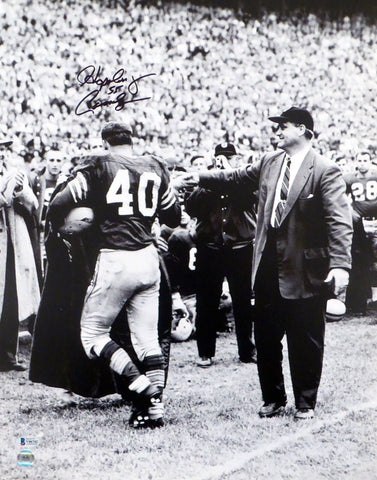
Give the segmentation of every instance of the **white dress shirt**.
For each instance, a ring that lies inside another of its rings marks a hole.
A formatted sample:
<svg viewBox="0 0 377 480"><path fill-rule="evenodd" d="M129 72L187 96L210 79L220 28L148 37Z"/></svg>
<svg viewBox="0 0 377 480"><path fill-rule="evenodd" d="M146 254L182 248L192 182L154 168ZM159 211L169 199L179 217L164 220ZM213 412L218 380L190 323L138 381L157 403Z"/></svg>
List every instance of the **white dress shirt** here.
<svg viewBox="0 0 377 480"><path fill-rule="evenodd" d="M290 169L290 174L288 190L288 195L294 180L301 165L311 146L312 145L307 145L301 150L290 157L286 154L277 183L274 201L271 218L271 226L275 226L275 214L277 206L280 200L281 188L286 167L289 157L291 162Z"/></svg>

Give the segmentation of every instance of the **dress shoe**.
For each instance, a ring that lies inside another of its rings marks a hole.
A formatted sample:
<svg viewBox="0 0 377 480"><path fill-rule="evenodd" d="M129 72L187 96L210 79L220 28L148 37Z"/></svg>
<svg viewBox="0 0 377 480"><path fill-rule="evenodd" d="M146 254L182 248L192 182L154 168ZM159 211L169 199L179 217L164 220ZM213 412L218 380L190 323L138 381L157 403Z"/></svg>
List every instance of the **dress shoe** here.
<svg viewBox="0 0 377 480"><path fill-rule="evenodd" d="M58 397L59 402L61 407L72 407L77 405L78 403L77 398L76 400L75 396L72 391L68 390L66 390L62 392L59 392Z"/></svg>
<svg viewBox="0 0 377 480"><path fill-rule="evenodd" d="M257 363L257 355L255 351L250 355L252 356L248 357L239 357L240 362L243 363Z"/></svg>
<svg viewBox="0 0 377 480"><path fill-rule="evenodd" d="M197 366L201 367L202 368L207 368L213 365L213 358L209 357L201 357L197 362Z"/></svg>
<svg viewBox="0 0 377 480"><path fill-rule="evenodd" d="M16 362L8 363L0 364L0 372L15 371L26 371L27 369L27 367L26 367L20 363Z"/></svg>
<svg viewBox="0 0 377 480"><path fill-rule="evenodd" d="M308 419L312 419L314 416L314 410L310 408L300 408L296 410L294 417L296 419L303 420Z"/></svg>
<svg viewBox="0 0 377 480"><path fill-rule="evenodd" d="M262 418L267 418L280 415L284 413L285 409L285 404L275 402L273 403L266 403L260 408L259 412L259 416Z"/></svg>

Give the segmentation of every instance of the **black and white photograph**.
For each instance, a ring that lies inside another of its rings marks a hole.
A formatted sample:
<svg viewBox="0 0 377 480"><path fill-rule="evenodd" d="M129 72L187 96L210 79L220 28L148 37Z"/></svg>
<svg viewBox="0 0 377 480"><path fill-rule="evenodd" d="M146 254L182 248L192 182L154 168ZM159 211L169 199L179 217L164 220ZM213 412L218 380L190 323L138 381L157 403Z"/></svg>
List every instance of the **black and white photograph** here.
<svg viewBox="0 0 377 480"><path fill-rule="evenodd" d="M5 480L377 480L377 23L377 6L369 0L320 1L299 0L0 0L0 384L0 479Z"/></svg>

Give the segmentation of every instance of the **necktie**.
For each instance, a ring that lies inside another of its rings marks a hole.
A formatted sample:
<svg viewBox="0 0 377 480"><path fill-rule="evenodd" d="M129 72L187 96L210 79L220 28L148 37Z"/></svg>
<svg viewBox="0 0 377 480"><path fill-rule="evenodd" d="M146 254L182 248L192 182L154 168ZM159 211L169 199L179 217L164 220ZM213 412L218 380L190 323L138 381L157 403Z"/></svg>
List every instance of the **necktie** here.
<svg viewBox="0 0 377 480"><path fill-rule="evenodd" d="M280 199L277 205L275 212L275 218L274 227L276 228L280 227L282 216L285 206L288 194L289 185L290 171L290 166L291 162L290 158L288 158L281 186L280 195Z"/></svg>

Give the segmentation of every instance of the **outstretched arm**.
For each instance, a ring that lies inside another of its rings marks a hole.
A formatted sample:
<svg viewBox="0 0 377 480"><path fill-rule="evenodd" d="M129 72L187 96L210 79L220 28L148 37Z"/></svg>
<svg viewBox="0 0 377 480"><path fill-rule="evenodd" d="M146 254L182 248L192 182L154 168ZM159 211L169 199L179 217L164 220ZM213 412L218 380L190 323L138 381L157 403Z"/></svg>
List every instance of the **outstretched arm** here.
<svg viewBox="0 0 377 480"><path fill-rule="evenodd" d="M240 187L244 188L245 186L251 193L259 189L259 179L261 170L263 163L263 159L258 162L238 169L230 170L226 169L199 173L196 172L184 175L181 181L182 185L189 188L199 186L213 191L222 192L238 192Z"/></svg>

